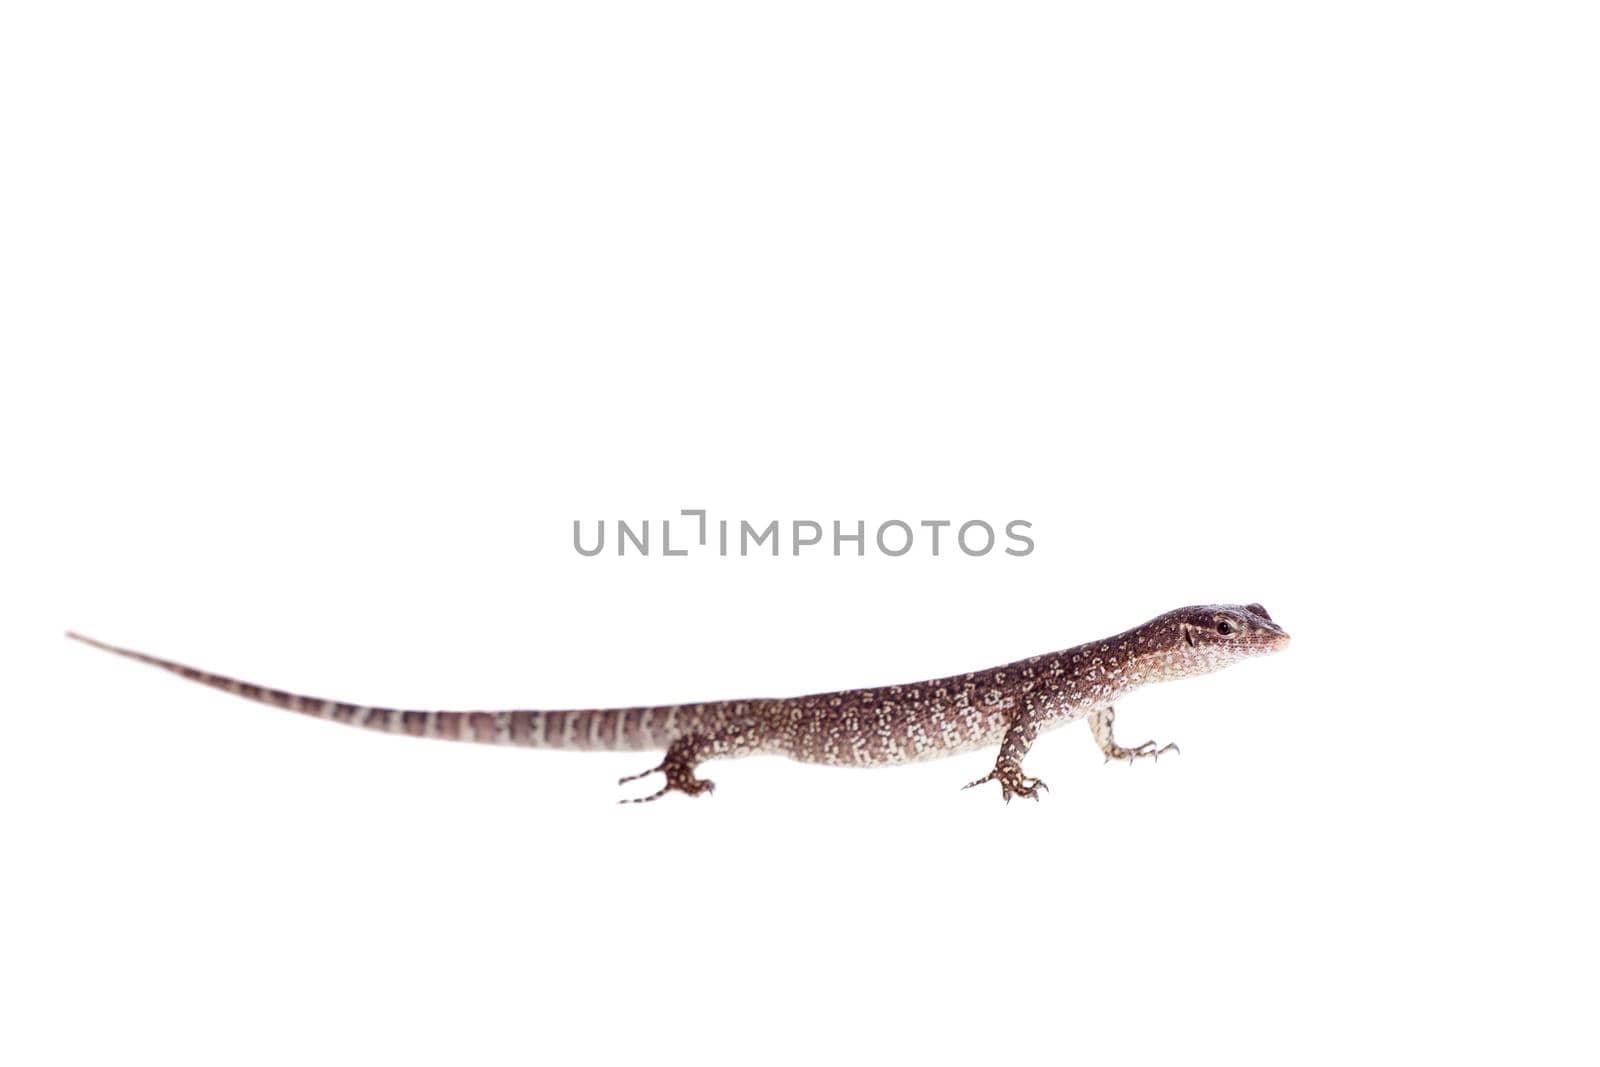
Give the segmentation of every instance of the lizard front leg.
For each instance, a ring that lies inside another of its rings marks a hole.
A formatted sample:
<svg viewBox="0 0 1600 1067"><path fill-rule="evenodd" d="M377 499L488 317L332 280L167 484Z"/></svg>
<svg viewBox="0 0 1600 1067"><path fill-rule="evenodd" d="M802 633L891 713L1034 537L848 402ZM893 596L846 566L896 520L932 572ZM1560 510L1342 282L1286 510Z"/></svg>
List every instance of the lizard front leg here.
<svg viewBox="0 0 1600 1067"><path fill-rule="evenodd" d="M1038 800L1042 792L1048 791L1048 787L1041 779L1028 777L1022 771L1021 762L1039 731L1040 725L1037 713L1023 706L1014 714L1002 742L994 768L989 774L964 786L970 788L992 780L999 781L1004 799L1008 804L1014 794Z"/></svg>
<svg viewBox="0 0 1600 1067"><path fill-rule="evenodd" d="M1158 759L1161 754L1180 751L1175 743L1168 743L1159 747L1155 741L1147 741L1132 748L1124 748L1116 743L1113 730L1115 715L1114 707L1108 706L1091 712L1088 718L1091 733L1108 761L1115 760L1124 761L1130 764L1141 758Z"/></svg>

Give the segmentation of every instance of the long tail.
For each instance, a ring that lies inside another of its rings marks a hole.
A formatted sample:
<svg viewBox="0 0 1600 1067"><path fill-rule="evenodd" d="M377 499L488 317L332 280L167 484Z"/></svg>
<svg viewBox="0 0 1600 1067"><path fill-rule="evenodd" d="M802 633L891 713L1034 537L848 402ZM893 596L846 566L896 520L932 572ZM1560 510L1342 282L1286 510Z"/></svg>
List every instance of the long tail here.
<svg viewBox="0 0 1600 1067"><path fill-rule="evenodd" d="M191 680L256 702L347 725L384 732L448 740L542 748L599 751L664 750L700 716L703 705L548 711L526 710L478 711L411 710L368 706L310 697L265 687L197 669L68 631L66 637L105 651L154 666Z"/></svg>

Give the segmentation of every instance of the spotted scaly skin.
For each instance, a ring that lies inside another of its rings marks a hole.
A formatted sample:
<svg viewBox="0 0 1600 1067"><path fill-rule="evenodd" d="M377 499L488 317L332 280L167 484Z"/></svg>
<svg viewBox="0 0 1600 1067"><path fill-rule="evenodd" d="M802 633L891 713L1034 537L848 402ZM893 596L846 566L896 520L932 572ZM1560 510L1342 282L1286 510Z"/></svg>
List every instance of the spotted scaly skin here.
<svg viewBox="0 0 1600 1067"><path fill-rule="evenodd" d="M1217 670L1239 660L1282 649L1290 639L1260 604L1195 606L1177 609L1115 636L986 670L907 684L780 699L758 699L682 705L559 711L428 711L373 707L304 696L236 680L71 633L69 637L257 702L353 726L414 736L527 747L592 751L665 751L658 766L621 780L625 783L659 772L666 782L656 793L623 802L646 802L675 791L693 795L712 792L713 782L695 776L697 765L710 759L774 753L805 762L868 767L939 758L999 744L994 770L968 787L995 780L1008 803L1013 794L1038 799L1046 784L1023 773L1022 762L1039 732L1088 716L1093 736L1108 760L1154 759L1177 746L1147 742L1129 749L1116 744L1112 729L1115 702L1143 685Z"/></svg>

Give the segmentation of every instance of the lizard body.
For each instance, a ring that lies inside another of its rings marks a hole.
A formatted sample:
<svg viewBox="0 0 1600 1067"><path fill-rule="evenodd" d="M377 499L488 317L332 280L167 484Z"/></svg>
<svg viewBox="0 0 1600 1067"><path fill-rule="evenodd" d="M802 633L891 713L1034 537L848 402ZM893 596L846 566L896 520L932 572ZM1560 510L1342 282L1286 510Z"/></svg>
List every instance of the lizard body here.
<svg viewBox="0 0 1600 1067"><path fill-rule="evenodd" d="M1039 732L1088 716L1092 734L1109 761L1154 758L1177 747L1146 742L1131 749L1117 745L1112 732L1115 701L1143 685L1216 670L1240 659L1278 650L1290 639L1259 604L1195 606L1177 609L1115 636L985 670L906 684L785 698L585 710L422 711L367 706L304 696L229 678L69 632L70 638L257 702L353 726L414 736L542 748L599 751L665 751L663 762L623 783L660 771L667 780L661 790L633 802L654 800L672 790L694 795L713 790L713 782L695 776L696 765L708 759L768 754L833 765L878 766L943 757L998 744L1001 748L993 771L969 786L997 780L1007 802L1013 794L1037 798L1045 783L1022 773L1021 762Z"/></svg>

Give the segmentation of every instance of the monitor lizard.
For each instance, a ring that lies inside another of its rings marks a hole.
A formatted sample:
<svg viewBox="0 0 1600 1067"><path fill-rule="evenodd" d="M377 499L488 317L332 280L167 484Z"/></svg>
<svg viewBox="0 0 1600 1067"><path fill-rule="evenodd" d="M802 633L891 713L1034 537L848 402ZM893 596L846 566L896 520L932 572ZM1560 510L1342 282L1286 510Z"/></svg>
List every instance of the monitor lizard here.
<svg viewBox="0 0 1600 1067"><path fill-rule="evenodd" d="M710 759L774 753L805 762L867 767L938 758L999 744L994 769L965 788L996 780L1007 803L1015 795L1037 799L1048 786L1023 772L1022 761L1040 731L1088 717L1091 733L1109 762L1154 759L1178 746L1148 741L1130 748L1118 744L1113 733L1116 701L1143 685L1214 671L1237 661L1284 648L1290 638L1260 604L1192 606L1173 610L1118 635L981 671L905 684L787 698L582 710L428 711L373 707L304 696L233 679L69 632L73 639L260 703L349 725L412 736L538 748L610 751L665 751L660 764L619 781L620 785L660 772L666 781L657 791L622 803L650 802L674 791L695 795L712 792L714 782L696 776L697 765Z"/></svg>

